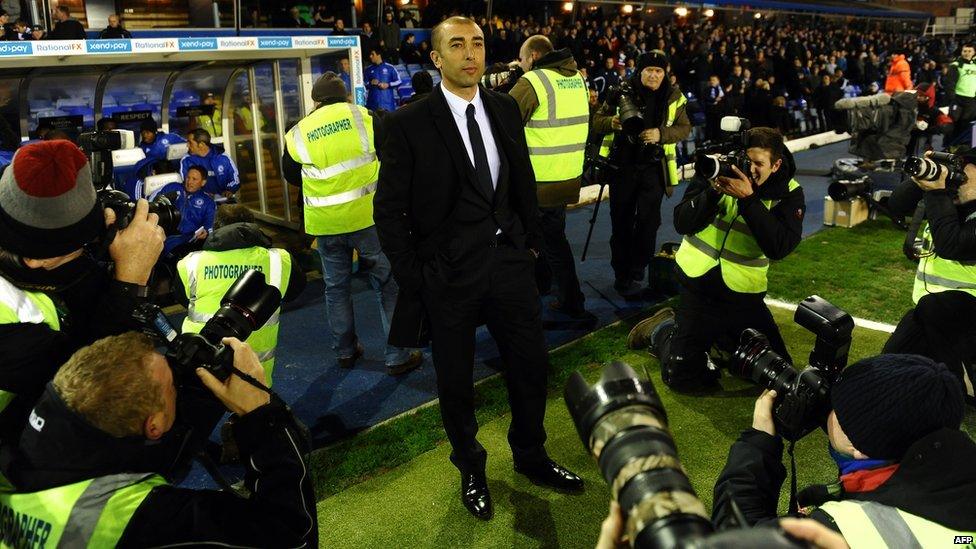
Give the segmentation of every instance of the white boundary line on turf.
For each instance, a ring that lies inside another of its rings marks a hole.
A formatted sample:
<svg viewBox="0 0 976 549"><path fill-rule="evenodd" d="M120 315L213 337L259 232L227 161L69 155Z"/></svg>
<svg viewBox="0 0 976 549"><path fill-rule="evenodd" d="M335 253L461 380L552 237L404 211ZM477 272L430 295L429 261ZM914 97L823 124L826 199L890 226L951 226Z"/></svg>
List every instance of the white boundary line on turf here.
<svg viewBox="0 0 976 549"><path fill-rule="evenodd" d="M895 326L885 323L854 317L854 321L855 325L864 328L889 333L893 333ZM764 302L770 306L791 311L798 309L796 304L787 302L772 298L767 297Z"/></svg>

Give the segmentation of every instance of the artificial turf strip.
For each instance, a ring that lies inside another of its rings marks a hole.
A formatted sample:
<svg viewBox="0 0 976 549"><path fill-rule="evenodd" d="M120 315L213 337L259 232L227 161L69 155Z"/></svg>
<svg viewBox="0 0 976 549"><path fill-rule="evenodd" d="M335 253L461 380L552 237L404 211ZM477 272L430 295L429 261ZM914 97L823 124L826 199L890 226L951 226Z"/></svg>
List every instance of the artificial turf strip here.
<svg viewBox="0 0 976 549"><path fill-rule="evenodd" d="M395 467L324 499L318 506L322 545L333 547L593 547L610 494L592 459L584 451L561 398L561 387L570 371L578 367L591 382L598 378L601 363L611 359L625 360L639 370L645 369L657 387L668 414L682 462L703 502L710 509L713 484L723 466L729 447L743 428L749 427L757 386L725 376L722 390L707 394L687 395L674 394L661 384L658 362L644 353L623 348L629 324L622 323L595 333L552 356L556 374L546 412L547 448L553 458L583 476L587 490L581 495L561 495L533 485L513 472L506 436L510 418L507 414L485 422L488 413L498 413L496 399L504 399L503 391L487 384L478 388L482 398L480 442L489 450L487 472L495 506L495 519L486 523L470 517L459 501L459 475L448 460L449 446L443 443L405 463L403 458L419 449L393 437L411 432L406 423L427 432L434 407L395 421L376 443L341 454L338 464L360 457L372 463L402 451ZM826 453L826 436L818 430L799 442L796 449L800 486L836 479L836 470ZM791 352L798 362L808 355L814 338L791 322L790 312L773 310ZM851 361L877 353L888 334L857 328L851 353ZM976 433L976 419L972 413L967 418L968 432ZM443 435L424 438L423 444L432 444ZM779 507L786 510L785 489ZM374 431L361 436L374 436Z"/></svg>
<svg viewBox="0 0 976 549"><path fill-rule="evenodd" d="M863 223L853 228L827 228L803 240L795 251L782 261L774 262L770 268L769 277L770 296L794 303L815 293L857 317L894 324L913 306L911 296L917 264L909 261L901 252L906 231L898 230L887 218Z"/></svg>

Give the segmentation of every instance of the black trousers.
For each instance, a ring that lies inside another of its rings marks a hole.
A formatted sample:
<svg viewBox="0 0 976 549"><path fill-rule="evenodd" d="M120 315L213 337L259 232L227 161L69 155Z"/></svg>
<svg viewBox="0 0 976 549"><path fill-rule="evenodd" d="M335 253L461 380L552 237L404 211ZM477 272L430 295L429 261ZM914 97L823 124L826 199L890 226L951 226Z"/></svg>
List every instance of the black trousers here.
<svg viewBox="0 0 976 549"><path fill-rule="evenodd" d="M639 280L644 279L644 271L656 250L656 234L661 222L661 206L665 191L666 182L660 163L649 166L634 167L620 170L610 186L610 197L609 201L612 229L610 242L611 252L611 265L618 281Z"/></svg>
<svg viewBox="0 0 976 549"><path fill-rule="evenodd" d="M456 264L441 258L425 265L422 297L431 323L432 351L443 423L452 447L451 461L464 473L483 473L487 456L485 449L477 440L473 371L476 327L486 324L500 351L505 366L504 375L512 417L508 438L516 463L532 463L548 458L543 447L546 437L543 424L546 401L548 358L541 321L541 306L534 276L534 257L530 251L501 246L487 249L468 260Z"/></svg>
<svg viewBox="0 0 976 549"><path fill-rule="evenodd" d="M673 369L675 375L681 377L696 377L705 370L707 353L716 342L724 349L734 350L738 345L742 332L748 328L756 329L768 338L771 348L782 357L793 363L781 335L761 294L756 294L754 299L744 300L738 296L734 299L725 300L712 296L704 296L681 286L680 301L675 313L675 326L670 339L666 341L659 353L666 368Z"/></svg>
<svg viewBox="0 0 976 549"><path fill-rule="evenodd" d="M964 369L968 370L969 381L973 383L973 366L976 360L976 297L961 291L946 291L923 296L914 309L909 310L901 320L884 347L883 353L901 353L922 355L943 363L965 384ZM971 386L965 389L970 395L974 392Z"/></svg>
<svg viewBox="0 0 976 549"><path fill-rule="evenodd" d="M956 103L958 107L954 117L954 128L952 136L948 138L948 142L953 142L964 133L968 135L971 129L971 124L976 118L976 98L957 96ZM967 141L962 144L968 146L971 141Z"/></svg>
<svg viewBox="0 0 976 549"><path fill-rule="evenodd" d="M578 311L583 309L585 299L580 287L580 283L576 272L575 261L572 250L565 233L566 221L566 206L549 208L539 208L539 217L544 243L544 256L550 267L556 285L556 298L566 311Z"/></svg>

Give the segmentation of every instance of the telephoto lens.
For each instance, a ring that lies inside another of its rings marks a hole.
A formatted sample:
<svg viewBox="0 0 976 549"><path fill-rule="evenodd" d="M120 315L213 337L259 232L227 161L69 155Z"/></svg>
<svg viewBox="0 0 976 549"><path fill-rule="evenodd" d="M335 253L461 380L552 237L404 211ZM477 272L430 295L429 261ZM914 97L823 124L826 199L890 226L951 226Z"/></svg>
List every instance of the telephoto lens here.
<svg viewBox="0 0 976 549"><path fill-rule="evenodd" d="M828 194L833 201L843 201L860 196L869 195L871 191L871 184L869 178L864 177L856 180L842 181L837 181L828 185Z"/></svg>
<svg viewBox="0 0 976 549"><path fill-rule="evenodd" d="M906 159L903 170L907 174L917 179L927 181L935 181L939 179L943 170L947 169L939 163L928 158L912 156Z"/></svg>
<svg viewBox="0 0 976 549"><path fill-rule="evenodd" d="M669 431L665 410L651 381L639 378L630 366L622 362L613 362L606 366L599 381L591 388L578 371L571 376L564 392L565 401L584 446L596 459L602 475L611 488L613 498L619 502L627 517L625 532L634 548L667 548L688 547L692 541L704 538L714 530L704 506L698 498L680 463L674 441Z"/></svg>
<svg viewBox="0 0 976 549"><path fill-rule="evenodd" d="M641 109L627 92L621 94L619 101L619 119L624 133L629 135L636 136L644 129L644 122Z"/></svg>
<svg viewBox="0 0 976 549"><path fill-rule="evenodd" d="M242 341L246 340L254 330L259 329L270 319L281 304L281 294L277 288L266 283L264 274L256 270L252 269L247 271L230 287L221 300L221 307L199 332L212 344L217 346L224 337L235 337Z"/></svg>

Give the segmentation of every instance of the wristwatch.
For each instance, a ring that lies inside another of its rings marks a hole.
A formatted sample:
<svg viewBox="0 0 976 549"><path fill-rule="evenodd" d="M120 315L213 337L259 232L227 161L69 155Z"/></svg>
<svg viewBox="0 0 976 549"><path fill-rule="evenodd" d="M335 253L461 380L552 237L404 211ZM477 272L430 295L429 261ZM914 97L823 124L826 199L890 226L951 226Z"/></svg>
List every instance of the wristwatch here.
<svg viewBox="0 0 976 549"><path fill-rule="evenodd" d="M139 298L144 299L149 297L149 287L142 285L115 280L113 281L123 294L133 298Z"/></svg>

